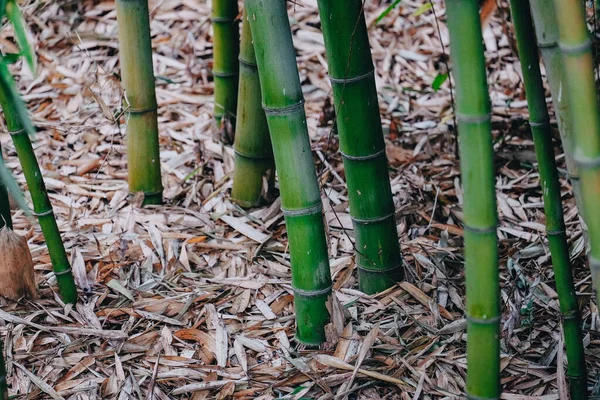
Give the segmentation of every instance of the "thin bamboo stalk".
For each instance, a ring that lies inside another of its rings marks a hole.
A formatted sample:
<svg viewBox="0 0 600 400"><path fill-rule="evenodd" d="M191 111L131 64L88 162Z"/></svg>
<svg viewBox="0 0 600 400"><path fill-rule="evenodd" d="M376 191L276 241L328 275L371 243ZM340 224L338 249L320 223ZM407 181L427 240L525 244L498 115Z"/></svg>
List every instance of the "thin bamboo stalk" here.
<svg viewBox="0 0 600 400"><path fill-rule="evenodd" d="M600 300L600 210L597 206L597 202L600 197L600 117L598 106L590 39L587 29L582 4L577 0L555 0L554 3L559 31L559 43L563 56L565 71L566 94L574 133L574 158L578 165L581 177L581 183L583 206L583 216L588 228L590 243L589 261L592 278L596 292L596 300Z"/></svg>
<svg viewBox="0 0 600 400"><path fill-rule="evenodd" d="M215 97L214 114L217 125L220 128L224 118L230 119L232 127L236 127L236 114L238 94L238 78L239 71L238 67L239 43L239 30L237 18L238 12L238 0L212 0L213 52L214 99Z"/></svg>
<svg viewBox="0 0 600 400"><path fill-rule="evenodd" d="M163 188L161 178L158 125L157 120L157 105L155 91L155 82L153 70L152 51L148 4L148 0L116 0L119 41L119 53L123 86L127 103L126 111L127 121L127 156L129 175L129 189L131 193L144 192L144 204L161 204Z"/></svg>
<svg viewBox="0 0 600 400"><path fill-rule="evenodd" d="M559 37L554 7L549 6L547 0L531 0L530 5L538 46L542 56L553 101L557 121L565 155L568 176L573 188L574 196L581 215L583 211L579 168L573 158L573 126L570 118L566 96L563 94L565 90L563 64L561 53L558 44Z"/></svg>
<svg viewBox="0 0 600 400"><path fill-rule="evenodd" d="M259 204L263 190L263 177L269 169L274 174L274 162L271 141L265 113L262 107L262 97L256 60L249 22L244 20L242 29L240 57L239 56L240 76L238 96L236 134L234 143L235 157L235 164L231 198L243 207L253 207Z"/></svg>
<svg viewBox="0 0 600 400"><path fill-rule="evenodd" d="M0 400L8 400L9 398L8 394L7 377L7 373L5 364L4 353L4 345L2 340L0 340Z"/></svg>
<svg viewBox="0 0 600 400"><path fill-rule="evenodd" d="M497 235L497 220L495 182L491 128L491 106L487 89L486 70L478 6L477 2L470 0L446 0L447 20L450 37L451 57L456 90L458 127L460 147L460 161L464 196L463 215L464 222L466 295L467 333L467 361L468 365L467 394L471 399L499 398L501 390L500 379L500 351L499 342L500 304Z"/></svg>
<svg viewBox="0 0 600 400"><path fill-rule="evenodd" d="M12 222L10 205L8 195L6 188L0 178L0 230L5 226L12 229ZM0 160L2 157L2 149L0 145Z"/></svg>
<svg viewBox="0 0 600 400"><path fill-rule="evenodd" d="M300 83L285 0L245 0L254 42L264 105L272 141L281 194L282 206L287 227L292 270L292 285L294 289L297 327L296 337L302 344L317 345L325 340L324 328L330 318L326 305L331 295L331 279L328 259L327 244L322 213L322 205L307 128L303 96Z"/></svg>
<svg viewBox="0 0 600 400"><path fill-rule="evenodd" d="M374 70L363 8L363 0L319 0L318 4L328 61L330 78L337 115L337 125L348 188L350 209L356 241L356 256L361 290L369 294L380 292L392 286L403 278L402 263L397 232L394 206L390 184L374 74Z"/></svg>
<svg viewBox="0 0 600 400"><path fill-rule="evenodd" d="M512 0L510 1L519 54L529 109L531 126L538 163L546 216L546 228L552 260L560 308L563 318L563 326L568 362L568 372L572 400L588 399L586 381L586 367L578 305L570 263L569 252L562 208L561 189L556 166L550 122L540 68L540 63L528 0Z"/></svg>
<svg viewBox="0 0 600 400"><path fill-rule="evenodd" d="M65 250L50 200L47 193L42 174L29 137L23 128L18 115L7 93L0 87L0 105L3 109L7 127L13 141L27 183L34 207L35 214L38 218L46 243L57 281L61 298L67 303L77 303L77 291L68 257Z"/></svg>

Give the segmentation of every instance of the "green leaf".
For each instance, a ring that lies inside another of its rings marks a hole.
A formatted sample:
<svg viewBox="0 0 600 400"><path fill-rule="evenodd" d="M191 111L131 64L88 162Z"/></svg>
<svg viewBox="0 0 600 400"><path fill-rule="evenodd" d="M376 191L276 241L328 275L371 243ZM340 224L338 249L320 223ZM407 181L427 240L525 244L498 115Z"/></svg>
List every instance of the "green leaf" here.
<svg viewBox="0 0 600 400"><path fill-rule="evenodd" d="M2 26L2 20L6 12L7 0L0 0L0 29Z"/></svg>
<svg viewBox="0 0 600 400"><path fill-rule="evenodd" d="M413 14L414 17L417 17L421 15L432 8L432 4L429 2L427 2L419 7Z"/></svg>
<svg viewBox="0 0 600 400"><path fill-rule="evenodd" d="M25 59L33 75L36 76L37 68L35 52L34 52L32 47L28 40L27 30L25 22L16 0L7 0L6 7L6 13L7 17L13 26L15 32L16 40Z"/></svg>
<svg viewBox="0 0 600 400"><path fill-rule="evenodd" d="M35 128L32 123L25 105L19 94L14 80L6 64L3 60L0 60L0 87L7 95L12 103L19 118L21 125L30 136L34 136L36 132Z"/></svg>
<svg viewBox="0 0 600 400"><path fill-rule="evenodd" d="M389 6L387 8L381 15L376 19L375 24L379 23L382 19L386 17L401 1L402 0L394 0L394 2Z"/></svg>
<svg viewBox="0 0 600 400"><path fill-rule="evenodd" d="M448 73L443 73L445 74L438 74L435 78L432 84L432 88L436 91L438 91L441 87L444 82L448 79Z"/></svg>
<svg viewBox="0 0 600 400"><path fill-rule="evenodd" d="M9 193L10 193L17 204L27 215L31 215L31 211L28 206L23 193L21 189L15 179L12 173L8 168L4 162L3 158L0 156L0 185L4 185Z"/></svg>
<svg viewBox="0 0 600 400"><path fill-rule="evenodd" d="M10 65L15 63L21 58L21 54L19 53L6 53L2 58L2 59L5 63Z"/></svg>

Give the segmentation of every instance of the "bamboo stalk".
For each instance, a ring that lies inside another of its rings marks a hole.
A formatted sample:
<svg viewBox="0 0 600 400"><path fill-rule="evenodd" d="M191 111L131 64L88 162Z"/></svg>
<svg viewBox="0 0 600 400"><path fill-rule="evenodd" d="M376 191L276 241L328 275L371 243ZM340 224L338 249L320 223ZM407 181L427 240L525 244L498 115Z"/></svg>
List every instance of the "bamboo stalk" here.
<svg viewBox="0 0 600 400"><path fill-rule="evenodd" d="M263 177L269 169L274 174L274 163L271 142L265 113L262 107L262 97L256 60L249 22L244 19L241 38L241 47L239 61L240 75L238 96L236 134L234 143L235 157L235 164L231 198L243 207L253 207L259 204L263 190Z"/></svg>
<svg viewBox="0 0 600 400"><path fill-rule="evenodd" d="M361 0L319 0L318 4L329 67L329 71L337 117L337 125L348 188L350 209L356 241L356 256L361 290L369 294L380 292L392 286L403 278L402 263L397 232L394 206L390 184L374 74L374 70L364 14Z"/></svg>
<svg viewBox="0 0 600 400"><path fill-rule="evenodd" d="M131 193L144 192L144 204L162 204L162 191L157 114L157 105L155 91L155 82L153 70L152 52L148 4L147 0L116 0L119 41L119 53L123 86L127 103L126 111L127 121L127 157L129 173L129 189Z"/></svg>
<svg viewBox="0 0 600 400"><path fill-rule="evenodd" d="M571 268L561 200L561 189L556 166L550 122L539 64L538 52L528 0L512 0L510 1L519 54L529 109L531 126L538 163L546 216L546 232L548 237L561 313L568 361L568 372L571 396L573 400L587 399L586 368L579 312Z"/></svg>
<svg viewBox="0 0 600 400"><path fill-rule="evenodd" d="M559 36L554 7L548 5L547 0L530 0L530 7L536 33L537 43L541 53L544 64L553 102L564 152L568 176L573 188L573 193L581 216L583 212L580 176L578 167L573 158L573 127L569 113L565 92L563 61L558 44Z"/></svg>
<svg viewBox="0 0 600 400"><path fill-rule="evenodd" d="M300 83L285 0L245 0L254 42L264 104L272 142L288 236L292 269L292 285L294 289L297 327L296 337L302 344L317 345L325 340L324 326L328 323L330 316L326 305L331 294L331 279L329 267L326 238L322 213L322 205L307 128L303 96Z"/></svg>
<svg viewBox="0 0 600 400"><path fill-rule="evenodd" d="M8 195L6 188L0 178L0 230L5 226L12 229L12 222L10 205ZM0 160L2 157L2 149L0 145Z"/></svg>
<svg viewBox="0 0 600 400"><path fill-rule="evenodd" d="M600 210L597 206L597 202L600 197L600 115L598 111L598 106L590 39L587 29L582 4L577 0L555 0L554 3L559 31L559 43L563 56L565 71L566 94L574 133L574 158L578 165L581 177L581 183L583 206L583 216L588 228L590 243L589 261L592 278L596 292L596 301L600 300Z"/></svg>
<svg viewBox="0 0 600 400"><path fill-rule="evenodd" d="M213 29L213 60L214 96L215 100L214 113L217 127L221 128L224 118L230 119L231 126L236 127L235 121L238 96L238 79L239 31L237 18L238 12L238 0L212 0L212 14L211 18Z"/></svg>
<svg viewBox="0 0 600 400"><path fill-rule="evenodd" d="M42 174L33 149L30 138L23 128L18 115L7 93L0 86L0 105L3 109L7 127L13 141L27 183L34 207L35 214L38 218L41 229L44 236L57 281L61 298L67 303L77 303L77 291L68 257L65 250L50 200L47 193Z"/></svg>
<svg viewBox="0 0 600 400"><path fill-rule="evenodd" d="M486 70L478 6L477 2L470 0L446 0L447 20L450 37L451 57L456 90L458 127L460 146L460 159L464 199L463 209L465 252L467 334L467 361L468 365L467 394L472 399L499 398L501 390L500 379L499 344L500 304L497 235L497 220L495 182L491 128L491 106L487 89Z"/></svg>
<svg viewBox="0 0 600 400"><path fill-rule="evenodd" d="M8 392L7 379L7 374L4 356L4 345L2 340L0 340L0 400L9 400Z"/></svg>

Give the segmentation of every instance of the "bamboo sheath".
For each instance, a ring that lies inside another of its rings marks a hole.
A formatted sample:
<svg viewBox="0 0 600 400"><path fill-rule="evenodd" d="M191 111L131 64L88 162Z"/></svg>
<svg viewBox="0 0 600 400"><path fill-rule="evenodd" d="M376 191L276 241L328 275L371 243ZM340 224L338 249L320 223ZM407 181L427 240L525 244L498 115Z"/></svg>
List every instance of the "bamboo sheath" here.
<svg viewBox="0 0 600 400"><path fill-rule="evenodd" d="M581 215L583 211L579 168L573 158L573 127L569 113L566 91L562 56L558 43L559 37L554 7L550 6L547 0L530 0L530 7L536 33L537 42L543 60L552 97L565 157L568 176L573 188L574 196Z"/></svg>
<svg viewBox="0 0 600 400"><path fill-rule="evenodd" d="M556 166L550 122L539 64L538 52L528 0L511 0L511 8L527 98L530 116L530 124L535 145L546 216L546 232L548 237L561 313L568 361L568 372L571 396L573 400L587 399L586 372L585 358L578 305L572 274L561 199L561 189Z"/></svg>
<svg viewBox="0 0 600 400"><path fill-rule="evenodd" d="M464 195L463 216L464 223L466 292L467 336L467 394L470 399L498 399L500 395L500 350L499 345L500 301L497 239L497 220L493 150L491 132L491 106L487 89L486 70L478 6L477 2L470 0L446 0L452 64L456 90L458 127L460 146L460 162Z"/></svg>
<svg viewBox="0 0 600 400"><path fill-rule="evenodd" d="M147 0L116 0L119 41L119 53L123 86L127 103L125 108L127 119L127 152L129 189L131 193L144 192L144 204L162 204L162 191L157 114L157 105L155 91L155 82L153 70L152 53L148 4Z"/></svg>
<svg viewBox="0 0 600 400"><path fill-rule="evenodd" d="M0 229L5 226L12 229L12 222L10 205L8 195L6 188L0 178ZM0 162L3 162L2 157L2 149L0 145Z"/></svg>
<svg viewBox="0 0 600 400"><path fill-rule="evenodd" d="M0 104L4 112L7 128L13 141L28 187L34 207L35 214L38 218L41 229L44 236L57 281L61 298L67 303L77 303L77 291L68 257L64 247L60 233L49 197L44 183L43 176L36 158L29 136L24 130L14 107L6 93L0 87Z"/></svg>
<svg viewBox="0 0 600 400"><path fill-rule="evenodd" d="M390 287L403 278L402 263L397 232L394 206L390 184L374 74L374 70L365 19L361 0L319 0L318 4L329 67L329 71L337 117L337 125L349 194L350 212L353 222L356 241L356 255L361 290L369 294L380 292Z"/></svg>
<svg viewBox="0 0 600 400"><path fill-rule="evenodd" d="M600 209L597 202L600 197L600 117L598 110L596 86L590 40L586 25L583 7L579 1L555 0L554 4L559 32L559 44L563 57L565 72L566 95L569 107L574 136L574 158L579 168L581 183L583 206L583 216L588 228L590 243L589 261L592 278L596 292L596 300L600 299Z"/></svg>
<svg viewBox="0 0 600 400"><path fill-rule="evenodd" d="M292 279L297 327L296 337L302 344L316 345L325 340L324 328L330 317L326 306L332 291L321 200L307 128L303 99L285 0L245 0L254 42L264 105L272 141L284 215L287 229L292 269Z"/></svg>
<svg viewBox="0 0 600 400"><path fill-rule="evenodd" d="M269 169L273 172L274 164L271 141L265 113L262 107L262 97L259 76L249 22L244 20L242 29L240 57L239 56L240 76L238 94L236 132L234 145L235 155L235 163L232 192L232 199L243 207L254 207L260 203L263 186L263 177Z"/></svg>
<svg viewBox="0 0 600 400"><path fill-rule="evenodd" d="M215 101L214 112L217 127L221 127L223 117L229 118L233 126L236 127L236 114L238 91L238 58L240 46L239 41L239 28L237 19L238 13L238 0L212 0L212 14L211 18L213 29L213 59L214 97Z"/></svg>

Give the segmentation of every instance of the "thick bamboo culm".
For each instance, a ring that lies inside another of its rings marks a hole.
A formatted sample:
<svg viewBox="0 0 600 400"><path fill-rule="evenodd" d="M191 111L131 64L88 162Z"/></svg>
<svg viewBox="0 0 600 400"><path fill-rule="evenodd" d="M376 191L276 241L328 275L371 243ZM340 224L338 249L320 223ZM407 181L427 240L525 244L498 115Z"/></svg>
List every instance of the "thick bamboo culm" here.
<svg viewBox="0 0 600 400"><path fill-rule="evenodd" d="M61 298L66 303L77 303L77 288L75 284L70 264L60 233L49 197L44 183L43 176L35 155L30 138L23 128L16 111L7 93L0 89L0 105L3 111L8 131L13 141L27 184L34 208L34 212L37 217L44 236L57 281Z"/></svg>
<svg viewBox="0 0 600 400"><path fill-rule="evenodd" d="M566 95L570 113L573 130L574 158L579 168L583 203L583 216L587 226L590 242L589 261L592 279L596 292L596 301L600 300L600 209L597 202L600 197L600 115L598 111L596 84L594 77L594 68L589 35L586 24L583 6L579 0L555 0L554 3L559 32L559 43L563 56L565 72Z"/></svg>
<svg viewBox="0 0 600 400"><path fill-rule="evenodd" d="M131 193L144 192L144 204L162 204L162 190L157 113L157 106L153 68L148 2L147 0L116 0L119 43L119 53L123 88L125 92L127 127L126 134L129 189Z"/></svg>
<svg viewBox="0 0 600 400"><path fill-rule="evenodd" d="M262 107L262 98L259 78L249 21L244 20L242 29L240 57L239 56L240 76L238 95L236 131L234 146L235 154L235 163L231 198L243 207L253 207L259 205L263 189L263 176L270 170L274 175L274 164L271 141L265 113Z"/></svg>
<svg viewBox="0 0 600 400"><path fill-rule="evenodd" d="M288 236L292 270L292 280L297 326L296 337L302 344L317 345L325 340L324 328L330 318L326 305L332 292L327 243L322 212L322 205L306 122L303 98L285 0L245 0L254 42L264 104L271 136Z"/></svg>
<svg viewBox="0 0 600 400"><path fill-rule="evenodd" d="M356 256L361 290L369 294L380 292L390 287L403 278L402 263L397 232L394 206L390 184L384 138L381 124L374 71L362 0L319 0L318 4L326 50L337 118L337 126L348 188L350 209L356 241Z"/></svg>
<svg viewBox="0 0 600 400"><path fill-rule="evenodd" d="M546 231L548 239L558 295L568 361L568 371L571 399L576 400L587 399L586 368L579 311L570 263L569 250L564 221L561 197L561 188L556 165L550 122L539 64L538 51L528 0L511 0L511 9L528 105L530 115L529 120L534 141L546 216ZM561 364L557 368L564 368Z"/></svg>
<svg viewBox="0 0 600 400"><path fill-rule="evenodd" d="M236 114L238 95L239 64L238 60L239 50L239 28L237 19L238 13L238 0L212 0L212 14L211 18L213 30L213 68L212 72L214 79L214 115L218 128L220 128L224 117L228 118L232 126L236 127Z"/></svg>
<svg viewBox="0 0 600 400"><path fill-rule="evenodd" d="M446 0L447 23L450 35L450 46L457 101L456 107L460 147L460 164L464 197L463 209L465 256L467 334L467 393L470 399L495 399L501 397L499 328L501 319L497 239L497 220L495 182L491 128L491 108L486 79L486 68L478 6L477 2L470 0Z"/></svg>
<svg viewBox="0 0 600 400"><path fill-rule="evenodd" d="M565 157L568 175L573 188L573 192L580 214L583 212L579 171L576 163L573 159L573 126L570 120L568 105L565 92L563 60L558 43L558 31L554 7L550 7L547 0L531 0L530 5L537 41L543 60L554 106L556 120L557 120Z"/></svg>
<svg viewBox="0 0 600 400"><path fill-rule="evenodd" d="M6 188L0 178L0 229L5 226L12 229L12 222L10 205L8 195ZM2 148L0 145L0 158L2 158Z"/></svg>

